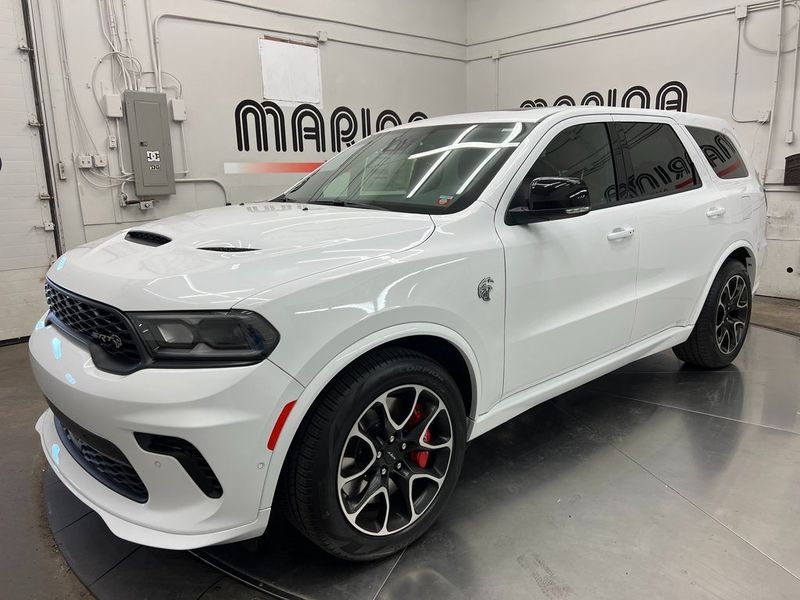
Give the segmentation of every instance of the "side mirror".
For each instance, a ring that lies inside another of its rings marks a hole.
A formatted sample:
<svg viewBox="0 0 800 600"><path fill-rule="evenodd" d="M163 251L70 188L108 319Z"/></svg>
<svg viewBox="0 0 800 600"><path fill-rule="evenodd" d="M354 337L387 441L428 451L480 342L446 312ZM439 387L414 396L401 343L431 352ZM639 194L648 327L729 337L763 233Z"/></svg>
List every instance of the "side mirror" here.
<svg viewBox="0 0 800 600"><path fill-rule="evenodd" d="M584 215L590 211L590 200L587 186L583 181L575 178L559 177L542 177L531 179L526 179L519 187L505 218L506 224L512 225L569 218Z"/></svg>

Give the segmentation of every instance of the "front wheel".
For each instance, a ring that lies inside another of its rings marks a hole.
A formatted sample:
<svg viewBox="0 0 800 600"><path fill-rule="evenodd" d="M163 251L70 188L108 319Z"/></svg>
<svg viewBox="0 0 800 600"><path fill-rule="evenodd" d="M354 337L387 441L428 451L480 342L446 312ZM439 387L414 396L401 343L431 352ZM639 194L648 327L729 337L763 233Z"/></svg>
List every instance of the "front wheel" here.
<svg viewBox="0 0 800 600"><path fill-rule="evenodd" d="M714 281L692 332L687 341L673 348L674 353L680 360L695 366L712 369L725 367L735 359L743 345L748 331L751 311L752 295L750 279L746 267L737 260L730 260L723 265Z"/></svg>
<svg viewBox="0 0 800 600"><path fill-rule="evenodd" d="M300 433L287 465L284 493L290 519L300 532L329 553L349 560L369 560L384 557L410 544L432 525L455 487L461 469L466 439L466 419L462 397L454 381L443 367L423 354L403 349L386 349L364 357L337 377L321 396Z"/></svg>

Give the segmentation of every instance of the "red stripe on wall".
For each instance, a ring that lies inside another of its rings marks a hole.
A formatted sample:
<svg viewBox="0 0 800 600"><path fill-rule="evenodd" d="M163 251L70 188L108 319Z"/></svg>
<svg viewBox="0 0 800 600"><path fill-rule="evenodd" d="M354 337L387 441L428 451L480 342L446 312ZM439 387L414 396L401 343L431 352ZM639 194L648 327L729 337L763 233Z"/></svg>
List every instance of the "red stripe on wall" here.
<svg viewBox="0 0 800 600"><path fill-rule="evenodd" d="M265 174L288 173L308 173L313 171L323 164L323 162L225 162L223 171L227 174Z"/></svg>

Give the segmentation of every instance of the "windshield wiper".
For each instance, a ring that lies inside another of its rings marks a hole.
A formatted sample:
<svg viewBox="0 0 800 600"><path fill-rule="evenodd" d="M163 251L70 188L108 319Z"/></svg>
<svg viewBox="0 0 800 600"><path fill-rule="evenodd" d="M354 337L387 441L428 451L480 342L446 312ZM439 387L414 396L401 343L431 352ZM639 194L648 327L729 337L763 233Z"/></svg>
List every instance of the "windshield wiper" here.
<svg viewBox="0 0 800 600"><path fill-rule="evenodd" d="M347 207L352 207L369 209L380 210L389 210L389 209L375 204L348 200L315 200L313 201L308 201L307 204L316 204L332 206Z"/></svg>
<svg viewBox="0 0 800 600"><path fill-rule="evenodd" d="M283 193L269 200L269 202L296 202L296 200L290 198L285 194Z"/></svg>

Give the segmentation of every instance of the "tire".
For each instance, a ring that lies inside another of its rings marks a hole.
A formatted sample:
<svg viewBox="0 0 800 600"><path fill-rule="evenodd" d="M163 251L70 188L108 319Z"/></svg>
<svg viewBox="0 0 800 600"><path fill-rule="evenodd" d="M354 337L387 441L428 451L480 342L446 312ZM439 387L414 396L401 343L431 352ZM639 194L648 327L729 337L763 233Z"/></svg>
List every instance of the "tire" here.
<svg viewBox="0 0 800 600"><path fill-rule="evenodd" d="M421 353L398 348L380 350L360 359L339 375L322 393L301 427L288 460L282 484L283 499L289 520L305 537L332 555L354 561L374 560L393 554L418 538L434 523L455 487L461 470L466 442L466 417L462 397L453 379L441 365Z"/></svg>
<svg viewBox="0 0 800 600"><path fill-rule="evenodd" d="M746 268L739 260L732 259L723 264L712 285L690 337L683 343L674 347L673 352L683 362L700 368L717 369L727 366L735 359L744 344L749 327L752 302L752 292L750 279Z"/></svg>

